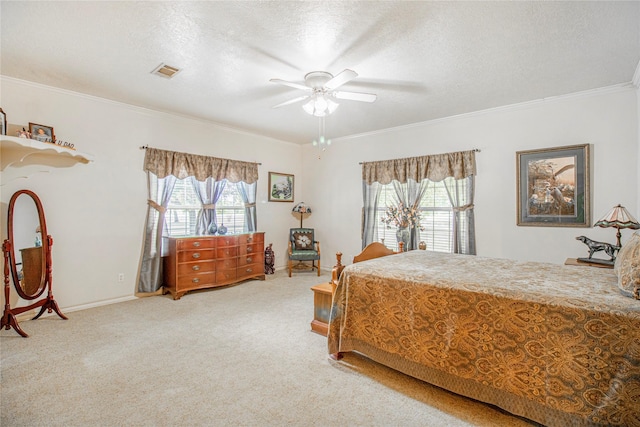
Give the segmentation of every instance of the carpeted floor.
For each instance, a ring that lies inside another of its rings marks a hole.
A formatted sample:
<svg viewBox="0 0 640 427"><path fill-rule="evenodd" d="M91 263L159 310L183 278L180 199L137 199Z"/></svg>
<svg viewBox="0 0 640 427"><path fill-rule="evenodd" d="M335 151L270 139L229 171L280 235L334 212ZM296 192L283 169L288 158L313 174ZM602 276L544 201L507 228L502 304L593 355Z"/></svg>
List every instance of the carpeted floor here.
<svg viewBox="0 0 640 427"><path fill-rule="evenodd" d="M262 281L247 281L234 286L191 293L176 302L167 296L152 297L69 313L67 322L53 316L20 323L30 338L22 338L11 329L0 332L1 368L1 423L2 427L17 426L317 426L341 425L364 426L531 426L535 425L490 406L458 396L384 367L356 354L348 354L339 363L327 357L326 338L309 330L313 314L313 295L309 287L329 280L327 273L319 278L312 272L298 273L290 279L283 270Z"/></svg>

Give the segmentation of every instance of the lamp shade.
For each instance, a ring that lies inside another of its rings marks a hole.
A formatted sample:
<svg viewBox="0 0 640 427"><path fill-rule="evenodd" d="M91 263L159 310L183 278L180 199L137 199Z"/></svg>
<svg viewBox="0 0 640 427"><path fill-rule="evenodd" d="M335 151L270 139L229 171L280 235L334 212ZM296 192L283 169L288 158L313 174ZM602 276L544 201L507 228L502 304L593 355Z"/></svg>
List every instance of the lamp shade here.
<svg viewBox="0 0 640 427"><path fill-rule="evenodd" d="M300 228L302 228L303 224L303 220L304 214L309 214L312 212L310 207L304 204L306 203L303 202L299 202L292 210L292 212L300 214Z"/></svg>
<svg viewBox="0 0 640 427"><path fill-rule="evenodd" d="M303 213L310 213L312 212L310 207L304 204L306 203L302 202L299 202L292 210L292 212Z"/></svg>
<svg viewBox="0 0 640 427"><path fill-rule="evenodd" d="M618 205L613 208L603 217L597 221L594 225L604 228L613 227L617 228L640 229L640 224L622 205Z"/></svg>
<svg viewBox="0 0 640 427"><path fill-rule="evenodd" d="M604 228L613 227L617 229L616 237L617 241L616 243L619 248L621 245L621 235L620 228L636 229L640 229L640 225L636 219L622 206L619 204L612 209L603 217L594 224L594 227L597 226Z"/></svg>

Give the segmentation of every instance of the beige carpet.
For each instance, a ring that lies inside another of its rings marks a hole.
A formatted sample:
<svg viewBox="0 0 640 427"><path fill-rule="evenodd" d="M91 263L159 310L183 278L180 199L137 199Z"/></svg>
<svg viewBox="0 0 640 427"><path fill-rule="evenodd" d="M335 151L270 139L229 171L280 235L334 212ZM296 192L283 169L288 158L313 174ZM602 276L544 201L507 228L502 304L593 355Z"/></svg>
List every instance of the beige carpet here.
<svg viewBox="0 0 640 427"><path fill-rule="evenodd" d="M248 281L234 286L187 294L177 302L163 295L69 313L67 322L53 316L20 323L30 338L21 338L12 330L0 332L1 366L1 426L318 426L341 425L368 426L529 426L533 424L481 403L455 395L381 366L357 354L349 354L340 362L329 360L326 350L326 338L310 331L313 309L311 286L329 279L307 272L288 278L285 271L280 271L263 281Z"/></svg>

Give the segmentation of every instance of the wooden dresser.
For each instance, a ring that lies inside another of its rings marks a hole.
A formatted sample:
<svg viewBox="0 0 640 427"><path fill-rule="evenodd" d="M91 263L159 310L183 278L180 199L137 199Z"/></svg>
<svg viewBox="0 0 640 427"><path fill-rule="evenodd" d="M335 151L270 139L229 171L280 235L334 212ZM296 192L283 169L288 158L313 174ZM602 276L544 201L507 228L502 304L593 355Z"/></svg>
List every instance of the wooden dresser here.
<svg viewBox="0 0 640 427"><path fill-rule="evenodd" d="M251 278L265 279L264 268L264 232L259 232L245 234L218 236L197 236L169 238L169 254L164 259L164 292L170 292L174 299L178 299L188 291L232 284Z"/></svg>

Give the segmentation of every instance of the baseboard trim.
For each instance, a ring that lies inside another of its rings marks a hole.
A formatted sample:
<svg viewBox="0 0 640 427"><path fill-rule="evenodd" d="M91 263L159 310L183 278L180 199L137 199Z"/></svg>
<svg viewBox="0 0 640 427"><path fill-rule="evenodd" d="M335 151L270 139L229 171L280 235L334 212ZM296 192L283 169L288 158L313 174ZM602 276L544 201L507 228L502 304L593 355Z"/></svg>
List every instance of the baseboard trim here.
<svg viewBox="0 0 640 427"><path fill-rule="evenodd" d="M138 297L132 295L123 297L99 301L91 303L74 306L66 307L60 307L61 313L66 314L72 312L118 303L138 299ZM32 319L40 309L39 307L37 308L20 314L16 317L18 321L23 321ZM50 313L46 312L40 317L57 316L55 312Z"/></svg>

